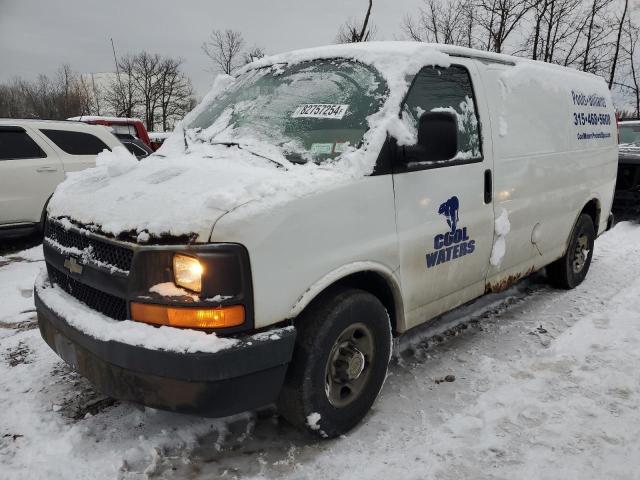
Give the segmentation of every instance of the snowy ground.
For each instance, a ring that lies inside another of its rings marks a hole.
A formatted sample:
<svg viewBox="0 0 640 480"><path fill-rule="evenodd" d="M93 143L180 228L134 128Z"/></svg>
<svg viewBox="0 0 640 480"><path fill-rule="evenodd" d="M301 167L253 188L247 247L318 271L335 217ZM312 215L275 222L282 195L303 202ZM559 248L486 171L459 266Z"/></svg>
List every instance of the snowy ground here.
<svg viewBox="0 0 640 480"><path fill-rule="evenodd" d="M463 318L465 322L439 336L435 326L404 339L380 398L363 424L342 439L319 442L289 428L270 412L210 420L155 411L113 401L96 393L86 381L69 370L42 341L36 326L31 293L32 281L42 264L40 247L0 257L0 478L58 479L85 478L280 478L525 479L640 479L640 226L624 222L598 240L591 270L585 284L570 292L550 289L540 274L499 296L487 297L439 322L440 330ZM456 376L454 382L440 382L447 374Z"/></svg>

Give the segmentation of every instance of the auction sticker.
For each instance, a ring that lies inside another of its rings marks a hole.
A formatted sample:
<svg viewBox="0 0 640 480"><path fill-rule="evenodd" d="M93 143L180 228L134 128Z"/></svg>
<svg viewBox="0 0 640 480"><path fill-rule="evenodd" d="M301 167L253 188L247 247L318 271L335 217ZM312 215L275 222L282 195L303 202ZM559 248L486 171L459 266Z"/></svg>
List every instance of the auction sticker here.
<svg viewBox="0 0 640 480"><path fill-rule="evenodd" d="M292 114L292 118L315 118L338 119L342 119L346 113L349 105L341 104L304 104L297 107Z"/></svg>

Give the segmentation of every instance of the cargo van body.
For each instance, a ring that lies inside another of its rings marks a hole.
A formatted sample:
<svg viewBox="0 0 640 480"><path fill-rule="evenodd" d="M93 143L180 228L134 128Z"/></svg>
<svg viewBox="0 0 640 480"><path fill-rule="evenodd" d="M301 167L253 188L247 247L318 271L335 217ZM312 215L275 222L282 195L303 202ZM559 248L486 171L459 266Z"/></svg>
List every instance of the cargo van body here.
<svg viewBox="0 0 640 480"><path fill-rule="evenodd" d="M451 46L396 42L377 42L367 45L325 47L275 56L249 65L234 79L220 78L217 89L185 121L154 157L118 172L108 183L100 172L65 183L51 201L45 246L48 273L38 280L36 295L41 333L54 350L108 394L161 408L220 416L274 402L292 423L329 438L344 433L365 415L384 381L392 337L484 294L505 289L516 281L546 266L556 285L575 288L588 272L595 237L607 229L617 171L616 117L605 81L597 77L565 68ZM93 259L68 241L78 234L94 251L111 252ZM284 138L265 147L261 142L276 129ZM79 312L92 313L90 327ZM92 192L97 177L103 183Z"/></svg>

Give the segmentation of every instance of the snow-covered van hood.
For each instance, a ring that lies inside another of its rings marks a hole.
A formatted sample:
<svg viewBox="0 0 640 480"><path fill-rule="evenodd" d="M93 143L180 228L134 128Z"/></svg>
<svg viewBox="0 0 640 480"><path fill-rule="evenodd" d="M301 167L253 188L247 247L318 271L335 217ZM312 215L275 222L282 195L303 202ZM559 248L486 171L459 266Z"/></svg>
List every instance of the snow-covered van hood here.
<svg viewBox="0 0 640 480"><path fill-rule="evenodd" d="M425 64L449 66L449 56L429 46L412 42L381 42L364 45L339 45L292 52L263 59L244 68L238 76L253 69L283 64L292 65L310 60L338 58L355 60L374 67L387 83L388 94L380 110L367 118L369 129L364 135L361 149L349 148L334 161L323 164L294 164L289 162L278 148L270 145L252 145L250 149L185 141L189 134L181 125L187 125L230 86L236 79L222 74L217 78L210 93L184 120L157 153L139 162L123 148L103 152L96 158L96 167L70 174L56 191L49 204L48 213L53 218L65 217L75 223L92 226L103 233L116 236L125 232L142 242L165 235L178 236L189 235L195 242L208 242L215 221L228 212L239 210L247 214L255 215L279 204L361 178L371 173L388 131L399 137L410 135L399 120L400 103L408 89L411 77Z"/></svg>
<svg viewBox="0 0 640 480"><path fill-rule="evenodd" d="M242 206L248 214L253 214L317 190L328 188L339 179L343 182L357 176L354 168L346 165L324 167L313 164L292 164L281 158L286 170L237 147L203 144L191 147L189 152L173 152L166 156L156 155L138 161L123 147L116 147L113 152L105 151L98 156L96 167L81 172L69 174L67 180L59 186L49 204L49 217L62 217L113 236L126 232L141 243L166 235L177 237L186 235L196 242L208 242L213 225L221 216Z"/></svg>

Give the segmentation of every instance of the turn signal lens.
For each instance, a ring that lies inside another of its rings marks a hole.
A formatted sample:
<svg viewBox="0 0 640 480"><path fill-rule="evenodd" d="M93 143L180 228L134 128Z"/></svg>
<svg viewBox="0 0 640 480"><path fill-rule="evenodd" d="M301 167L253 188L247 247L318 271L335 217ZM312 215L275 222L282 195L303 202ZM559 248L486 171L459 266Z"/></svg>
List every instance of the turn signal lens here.
<svg viewBox="0 0 640 480"><path fill-rule="evenodd" d="M175 284L181 287L200 293L202 286L202 281L203 267L197 258L181 254L175 254L173 258L173 266L174 280Z"/></svg>
<svg viewBox="0 0 640 480"><path fill-rule="evenodd" d="M138 303L131 303L131 314L132 320L153 324L177 327L196 328L224 328L237 326L243 324L245 319L245 311L243 306L239 305L224 307L212 308L190 307L172 307L161 305Z"/></svg>

